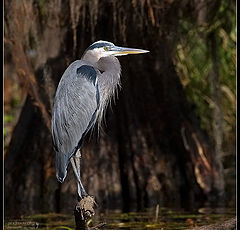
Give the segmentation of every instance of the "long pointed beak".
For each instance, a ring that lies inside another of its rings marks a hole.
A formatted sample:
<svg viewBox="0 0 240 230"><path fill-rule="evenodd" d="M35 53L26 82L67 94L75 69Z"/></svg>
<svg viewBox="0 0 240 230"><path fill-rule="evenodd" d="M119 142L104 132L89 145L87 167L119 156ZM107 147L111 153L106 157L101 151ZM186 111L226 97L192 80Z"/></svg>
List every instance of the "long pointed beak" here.
<svg viewBox="0 0 240 230"><path fill-rule="evenodd" d="M148 50L138 49L133 48L121 47L115 46L113 47L112 47L108 50L115 56L119 56L131 54L138 54L150 52Z"/></svg>

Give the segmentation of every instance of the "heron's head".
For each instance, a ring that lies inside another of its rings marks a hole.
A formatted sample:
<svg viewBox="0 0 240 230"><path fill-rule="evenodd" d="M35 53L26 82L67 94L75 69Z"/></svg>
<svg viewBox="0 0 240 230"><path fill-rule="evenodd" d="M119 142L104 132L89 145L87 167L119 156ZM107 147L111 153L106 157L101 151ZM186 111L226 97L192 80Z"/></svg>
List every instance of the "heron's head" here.
<svg viewBox="0 0 240 230"><path fill-rule="evenodd" d="M89 56L87 55L95 56L97 59L98 60L103 57L114 56L121 56L131 54L135 54L146 53L150 51L139 49L131 48L115 46L113 43L107 41L103 41L101 40L96 42L95 42L87 48L83 55L83 58L85 55Z"/></svg>

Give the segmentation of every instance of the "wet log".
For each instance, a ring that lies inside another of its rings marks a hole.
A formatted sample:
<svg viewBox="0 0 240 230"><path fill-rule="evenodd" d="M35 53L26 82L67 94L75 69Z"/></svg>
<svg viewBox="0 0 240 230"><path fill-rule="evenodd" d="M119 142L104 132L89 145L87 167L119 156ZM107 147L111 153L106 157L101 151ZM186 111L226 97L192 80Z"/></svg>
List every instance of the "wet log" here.
<svg viewBox="0 0 240 230"><path fill-rule="evenodd" d="M94 211L95 201L93 197L91 196L85 196L87 197L83 197L77 205L74 210L75 221L76 225L76 230L97 230L105 225L105 223L101 223L93 227L89 227L88 224L88 222L95 213Z"/></svg>
<svg viewBox="0 0 240 230"><path fill-rule="evenodd" d="M232 230L236 229L236 218L232 218L232 219L227 220L221 223L219 223L208 225L203 226L199 227L195 227L188 230Z"/></svg>

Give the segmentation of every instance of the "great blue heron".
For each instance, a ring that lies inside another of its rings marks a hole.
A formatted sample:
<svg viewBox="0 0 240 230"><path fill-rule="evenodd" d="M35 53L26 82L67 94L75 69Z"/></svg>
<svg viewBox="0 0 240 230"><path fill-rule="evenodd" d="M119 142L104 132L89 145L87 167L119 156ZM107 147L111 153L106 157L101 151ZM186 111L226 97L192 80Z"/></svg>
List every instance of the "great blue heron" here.
<svg viewBox="0 0 240 230"><path fill-rule="evenodd" d="M63 182L67 174L67 168L70 161L77 179L78 191L78 200L80 201L87 194L82 184L80 176L80 159L81 155L80 150L82 146L84 138L89 131L97 122L100 123L104 112L120 81L121 66L116 56L120 56L130 54L136 54L150 52L146 50L120 47L119 47L110 42L104 41L97 41L88 47L82 56L81 60L77 60L70 64L63 74L58 86L54 102L52 117L52 131L53 143L56 154L55 156L56 176L59 182Z"/></svg>

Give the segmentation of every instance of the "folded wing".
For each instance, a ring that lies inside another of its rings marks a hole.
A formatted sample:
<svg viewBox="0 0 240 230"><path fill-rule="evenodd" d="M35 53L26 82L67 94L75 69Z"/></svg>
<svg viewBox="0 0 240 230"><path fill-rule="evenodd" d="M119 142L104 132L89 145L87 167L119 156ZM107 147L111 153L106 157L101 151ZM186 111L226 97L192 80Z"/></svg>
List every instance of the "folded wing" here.
<svg viewBox="0 0 240 230"><path fill-rule="evenodd" d="M62 77L57 90L53 107L52 122L52 130L53 142L56 154L55 156L56 172L57 179L61 182L63 182L67 173L67 168L70 159L75 152L80 148L85 135L95 123L97 111L99 106L99 94L97 80L97 73L93 67L85 64L80 61L75 61L68 67Z"/></svg>

